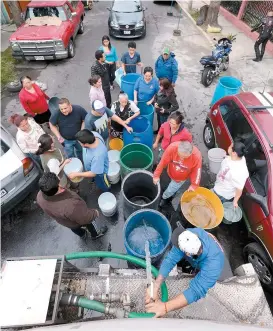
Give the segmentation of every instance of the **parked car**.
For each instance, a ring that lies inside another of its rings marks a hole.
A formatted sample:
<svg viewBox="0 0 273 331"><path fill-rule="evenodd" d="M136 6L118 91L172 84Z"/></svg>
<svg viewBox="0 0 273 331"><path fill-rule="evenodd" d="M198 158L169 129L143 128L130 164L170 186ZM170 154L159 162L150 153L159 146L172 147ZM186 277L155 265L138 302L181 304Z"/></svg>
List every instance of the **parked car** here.
<svg viewBox="0 0 273 331"><path fill-rule="evenodd" d="M52 60L68 58L73 58L75 55L75 40L77 33L82 34L84 31L84 7L81 1L51 1L31 1L28 5L24 17L24 23L9 38L13 57L17 59L34 60Z"/></svg>
<svg viewBox="0 0 273 331"><path fill-rule="evenodd" d="M244 218L249 235L249 243L245 246L244 251L245 258L252 264L258 275L263 285L273 292L273 93L244 92L233 96L224 97L214 104L208 114L203 133L203 138L208 149L217 146L226 150L234 140L239 139L246 145L246 160L250 175L246 183L243 195L240 201L243 211Z"/></svg>
<svg viewBox="0 0 273 331"><path fill-rule="evenodd" d="M146 33L146 24L145 13L146 7L145 9L140 1L131 1L115 0L112 2L112 6L107 8L110 11L108 23L109 29L109 35L119 38L130 38L145 37Z"/></svg>
<svg viewBox="0 0 273 331"><path fill-rule="evenodd" d="M23 153L10 133L1 125L1 147L0 164L1 194L1 211L2 215L8 212L24 199L30 192L32 192L40 176L40 170L32 161L32 160Z"/></svg>

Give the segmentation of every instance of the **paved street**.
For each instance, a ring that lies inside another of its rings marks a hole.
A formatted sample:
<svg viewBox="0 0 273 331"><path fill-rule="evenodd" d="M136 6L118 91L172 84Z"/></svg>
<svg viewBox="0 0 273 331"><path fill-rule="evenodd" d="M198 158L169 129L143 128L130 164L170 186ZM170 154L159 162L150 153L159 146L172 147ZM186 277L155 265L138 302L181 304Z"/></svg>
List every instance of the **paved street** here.
<svg viewBox="0 0 273 331"><path fill-rule="evenodd" d="M202 133L205 119L216 83L205 89L200 83L200 69L199 60L201 56L210 54L211 48L206 39L198 31L189 19L185 17L181 18L180 27L182 33L181 37L173 37L173 30L177 28L178 12L174 10L174 17L167 16L168 6L156 5L150 1L143 4L148 8L146 12L147 20L147 36L143 39L137 40L137 51L141 53L142 62L153 67L155 61L164 45L168 45L175 52L179 65L179 77L176 87L180 108L185 116L186 125L194 135L194 142L200 149L204 157L203 178L203 184L207 184L211 179L207 172L207 150L202 141ZM119 217L115 216L113 220L102 220L110 227L107 235L95 242L84 243L68 229L61 226L47 217L35 203L36 191L31 196L14 209L13 213L2 219L2 250L3 258L13 256L31 256L64 254L77 251L100 250L107 250L110 244L113 251L124 252L122 233L123 223L122 206L119 207ZM86 13L84 34L79 36L76 41L76 56L72 59L54 62L47 64L40 63L41 70L34 69L26 72L33 78L48 84L48 96L68 97L73 104L78 104L90 110L88 95L90 86L87 81L89 77L95 51L101 45L101 37L108 32L107 22L108 14L106 8L109 3L104 1L95 2L92 11ZM236 266L241 263L240 229L236 228L237 236L223 236L222 241L228 251L232 246L232 252L229 251ZM7 119L13 112L24 113L19 103L17 94L2 98L2 121L9 126ZM97 191L93 189L91 184L87 180L81 184L81 195L87 202L90 207L97 207ZM111 40L117 49L119 55L126 51L128 40ZM88 266L93 265L98 261L78 261L79 266ZM115 267L124 266L124 261L115 261ZM118 88L113 91L113 100L117 98ZM120 188L118 184L112 190L118 194ZM232 74L236 74L236 68L232 68ZM14 128L10 127L14 134Z"/></svg>

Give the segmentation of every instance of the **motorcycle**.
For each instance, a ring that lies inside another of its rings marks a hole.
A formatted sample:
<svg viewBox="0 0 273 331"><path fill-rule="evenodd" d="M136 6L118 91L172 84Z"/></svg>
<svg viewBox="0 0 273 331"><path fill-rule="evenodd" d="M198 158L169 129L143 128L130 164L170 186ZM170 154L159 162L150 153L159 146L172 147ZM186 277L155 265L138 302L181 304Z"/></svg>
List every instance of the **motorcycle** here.
<svg viewBox="0 0 273 331"><path fill-rule="evenodd" d="M216 43L212 52L212 56L205 56L200 59L200 62L204 67L203 71L202 69L201 83L206 87L210 86L214 78L219 75L222 71L226 71L229 66L229 54L232 50L232 44L236 39L236 37L231 35L227 38L223 38L219 39L217 43ZM214 38L215 42L217 40Z"/></svg>

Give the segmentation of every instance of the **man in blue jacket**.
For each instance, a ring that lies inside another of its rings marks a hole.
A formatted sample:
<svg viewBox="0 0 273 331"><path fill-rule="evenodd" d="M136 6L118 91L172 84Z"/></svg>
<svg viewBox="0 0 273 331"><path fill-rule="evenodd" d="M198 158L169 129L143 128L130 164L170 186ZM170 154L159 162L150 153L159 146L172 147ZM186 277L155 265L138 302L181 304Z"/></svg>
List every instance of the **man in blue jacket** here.
<svg viewBox="0 0 273 331"><path fill-rule="evenodd" d="M155 64L155 69L156 75L159 79L163 78L167 78L172 84L174 88L175 84L175 83L178 77L178 64L175 58L175 54L171 52L169 48L168 47L164 47L162 54L158 58Z"/></svg>
<svg viewBox="0 0 273 331"><path fill-rule="evenodd" d="M172 234L172 242L173 246L169 253L163 261L159 271L159 275L154 284L154 289L152 295L149 288L146 295L146 308L147 312L155 313L157 317L162 317L168 312L182 308L206 296L208 290L214 286L217 280L222 280L228 277L223 277L222 272L224 268L225 256L221 246L214 236L202 229L198 228L191 228L186 230L182 227L178 227ZM197 272L196 276L190 281L189 286L184 292L169 301L164 303L158 300L158 292L161 285L174 267L181 259L186 259ZM151 294L153 297L151 301Z"/></svg>

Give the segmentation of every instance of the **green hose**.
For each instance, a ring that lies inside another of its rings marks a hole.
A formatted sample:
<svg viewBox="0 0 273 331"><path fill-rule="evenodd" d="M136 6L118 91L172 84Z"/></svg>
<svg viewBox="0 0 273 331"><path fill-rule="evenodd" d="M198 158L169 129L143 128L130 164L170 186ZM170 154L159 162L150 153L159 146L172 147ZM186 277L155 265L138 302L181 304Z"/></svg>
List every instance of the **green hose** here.
<svg viewBox="0 0 273 331"><path fill-rule="evenodd" d="M139 258L133 256L117 253L105 251L91 251L87 252L77 252L65 255L66 260L71 260L85 258L113 258L127 261L135 264L142 267L142 268L146 268L146 262ZM98 301L91 300L84 298L80 298L79 305L84 308L95 310L101 312L105 312L105 306L100 303L97 305ZM130 312L128 318L149 318L154 317L155 314L151 313L144 313ZM168 301L168 292L167 287L165 281L161 286L161 291L162 295L161 299L164 303ZM158 276L159 272L153 265L151 269L153 275L156 277Z"/></svg>
<svg viewBox="0 0 273 331"><path fill-rule="evenodd" d="M78 302L78 306L88 309L97 311L98 312L105 313L105 305L102 303L98 301L94 300L90 300L86 298L82 297L80 297Z"/></svg>

